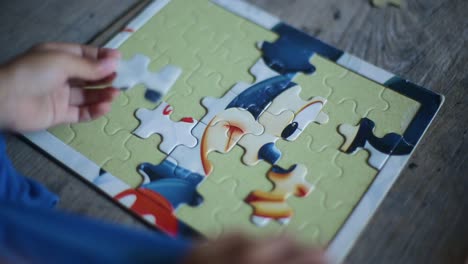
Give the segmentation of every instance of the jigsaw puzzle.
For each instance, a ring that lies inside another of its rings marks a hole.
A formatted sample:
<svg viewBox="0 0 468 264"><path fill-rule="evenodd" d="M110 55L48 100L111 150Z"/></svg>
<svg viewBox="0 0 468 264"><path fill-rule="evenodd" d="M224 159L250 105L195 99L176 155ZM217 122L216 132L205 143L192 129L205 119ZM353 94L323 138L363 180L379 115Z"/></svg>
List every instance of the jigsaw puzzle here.
<svg viewBox="0 0 468 264"><path fill-rule="evenodd" d="M29 139L56 157L120 203L170 235L184 235L188 227L208 236L217 236L231 229L240 230L256 235L288 232L307 242L328 245L328 254L337 262L343 258L395 180L442 103L442 97L328 45L280 21L276 18L242 1L214 0L159 0L153 2L106 46L121 49L123 57L113 84L125 90L114 103L109 114L93 122L56 127L46 132L28 135Z"/></svg>

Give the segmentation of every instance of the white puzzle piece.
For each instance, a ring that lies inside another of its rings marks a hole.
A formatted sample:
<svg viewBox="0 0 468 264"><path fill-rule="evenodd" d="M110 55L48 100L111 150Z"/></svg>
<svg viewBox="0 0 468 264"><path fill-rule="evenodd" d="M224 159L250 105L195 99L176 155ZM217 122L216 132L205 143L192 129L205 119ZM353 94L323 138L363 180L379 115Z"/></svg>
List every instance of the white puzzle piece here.
<svg viewBox="0 0 468 264"><path fill-rule="evenodd" d="M145 85L147 89L158 93L160 97L164 96L170 89L178 79L182 72L181 68L171 65L167 65L158 71L153 73L148 70L148 67L151 61L148 57L137 53L133 58L127 61L123 60L119 61L116 72L116 77L113 82L113 86L118 89L129 89L140 83Z"/></svg>
<svg viewBox="0 0 468 264"><path fill-rule="evenodd" d="M242 146L246 150L242 158L243 163L250 166L254 166L260 162L258 155L259 151L265 144L270 143L275 143L281 136L282 131L286 126L290 124L294 117L293 112L289 111L283 111L280 115L276 116L268 112L264 112L259 118L259 122L264 128L264 132L260 135L249 134L245 135L239 140L238 145Z"/></svg>
<svg viewBox="0 0 468 264"><path fill-rule="evenodd" d="M182 118L179 122L175 122L170 119L170 115L174 109L170 105L163 101L158 107L152 110L141 108L137 110L135 115L140 121L140 126L132 133L142 138L147 138L154 134L158 134L162 137L162 141L158 149L167 154L171 153L174 148L179 145L184 145L191 148L197 144L197 140L191 133L192 130L198 122L190 117Z"/></svg>
<svg viewBox="0 0 468 264"><path fill-rule="evenodd" d="M204 133L207 126L200 122L192 129L192 135L200 142L193 147L189 147L185 145L180 145L175 148L170 154L168 158L175 160L178 165L179 166L198 174L206 176L202 161L201 152L201 141Z"/></svg>
<svg viewBox="0 0 468 264"><path fill-rule="evenodd" d="M237 97L237 94L230 91L228 91L222 98L210 97L204 97L201 102L202 105L206 108L207 112L204 117L199 121L204 124L208 125L216 115L224 110L235 97Z"/></svg>
<svg viewBox="0 0 468 264"><path fill-rule="evenodd" d="M274 71L269 67L267 66L262 58L260 58L249 70L252 75L255 76L255 83L280 75L278 73Z"/></svg>

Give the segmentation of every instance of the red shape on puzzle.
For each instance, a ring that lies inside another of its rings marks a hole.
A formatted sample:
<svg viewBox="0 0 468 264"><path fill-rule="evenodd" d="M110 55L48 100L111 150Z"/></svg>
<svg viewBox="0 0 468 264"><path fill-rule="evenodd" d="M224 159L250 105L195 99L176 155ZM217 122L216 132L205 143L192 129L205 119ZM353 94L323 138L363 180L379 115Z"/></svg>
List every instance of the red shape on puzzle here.
<svg viewBox="0 0 468 264"><path fill-rule="evenodd" d="M194 123L194 119L191 117L184 117L180 120L183 122L188 123Z"/></svg>
<svg viewBox="0 0 468 264"><path fill-rule="evenodd" d="M173 207L164 197L157 193L148 189L142 188L136 189L129 189L122 192L115 196L114 199L119 200L128 196L134 195L136 198L135 202L131 205L130 209L134 212L143 217L148 215L152 216L156 219L153 224L165 232L172 236L176 236L178 232L178 222L173 213Z"/></svg>
<svg viewBox="0 0 468 264"><path fill-rule="evenodd" d="M169 115L171 114L173 110L171 106L169 105L167 105L164 109L163 111L163 115Z"/></svg>

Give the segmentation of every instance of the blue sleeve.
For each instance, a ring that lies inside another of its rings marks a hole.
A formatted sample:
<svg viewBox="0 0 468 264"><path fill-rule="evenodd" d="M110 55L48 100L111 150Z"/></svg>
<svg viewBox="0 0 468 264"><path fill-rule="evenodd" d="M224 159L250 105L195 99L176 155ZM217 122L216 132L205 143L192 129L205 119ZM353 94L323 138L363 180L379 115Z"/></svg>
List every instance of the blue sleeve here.
<svg viewBox="0 0 468 264"><path fill-rule="evenodd" d="M58 202L58 197L49 191L40 184L21 175L14 169L5 152L5 143L0 134L0 263L160 263L179 263L190 248L190 243L182 239L174 239L155 232L136 230L113 224L59 212L49 209Z"/></svg>
<svg viewBox="0 0 468 264"><path fill-rule="evenodd" d="M0 263L111 263L117 264L122 263L180 263L190 248L190 243L182 239L174 239L153 231L132 229L122 226L90 219L79 216L67 214L44 208L23 206L0 202Z"/></svg>
<svg viewBox="0 0 468 264"><path fill-rule="evenodd" d="M9 160L6 155L6 150L5 141L0 133L0 201L8 201L33 206L45 207L49 208L54 206L58 201L58 197L36 181L25 177L16 171Z"/></svg>

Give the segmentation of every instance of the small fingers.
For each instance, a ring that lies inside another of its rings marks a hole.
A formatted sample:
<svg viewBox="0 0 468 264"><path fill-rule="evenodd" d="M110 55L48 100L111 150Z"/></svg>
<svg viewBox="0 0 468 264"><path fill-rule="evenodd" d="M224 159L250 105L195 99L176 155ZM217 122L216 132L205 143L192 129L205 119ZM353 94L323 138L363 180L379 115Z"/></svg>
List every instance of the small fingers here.
<svg viewBox="0 0 468 264"><path fill-rule="evenodd" d="M60 60L59 64L62 69L65 73L69 79L80 79L86 81L97 81L107 77L115 72L117 64L117 59L110 57L99 60L94 60L81 57L75 55L67 54L62 54L58 56Z"/></svg>
<svg viewBox="0 0 468 264"><path fill-rule="evenodd" d="M116 58L120 58L120 53L118 50L106 48L101 48L93 46L73 43L49 42L48 43L44 43L34 46L31 50L38 51L59 51L89 59L101 59L109 57Z"/></svg>
<svg viewBox="0 0 468 264"><path fill-rule="evenodd" d="M110 57L114 58L119 59L121 58L121 54L118 50L114 49L106 48L99 48L98 55L98 57L96 58L100 59Z"/></svg>
<svg viewBox="0 0 468 264"><path fill-rule="evenodd" d="M117 50L70 43L60 43L53 42L49 43L44 43L32 48L32 50L41 53L52 53L58 60L54 61L65 73L69 79L77 79L83 82L88 81L96 81L107 77L115 72L120 54Z"/></svg>
<svg viewBox="0 0 468 264"><path fill-rule="evenodd" d="M79 113L77 122L85 122L93 120L98 118L108 113L111 109L111 102L102 102L97 104L87 105L79 107Z"/></svg>
<svg viewBox="0 0 468 264"><path fill-rule="evenodd" d="M69 104L74 106L78 106L94 104L102 102L111 102L115 98L116 98L119 93L117 89L110 87L102 89L93 89L71 88L70 91L70 99Z"/></svg>

